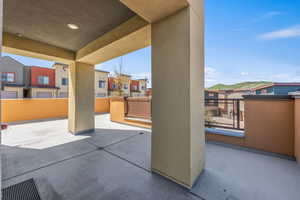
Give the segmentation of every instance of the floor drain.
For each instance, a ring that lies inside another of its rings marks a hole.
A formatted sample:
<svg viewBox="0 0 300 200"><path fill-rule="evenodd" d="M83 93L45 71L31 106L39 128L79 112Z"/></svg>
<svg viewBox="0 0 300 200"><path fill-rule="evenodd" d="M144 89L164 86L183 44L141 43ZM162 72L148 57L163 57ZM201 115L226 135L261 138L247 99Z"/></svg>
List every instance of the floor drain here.
<svg viewBox="0 0 300 200"><path fill-rule="evenodd" d="M41 200L37 188L33 179L30 179L23 182L10 186L6 188L2 189L2 193L3 197L2 200Z"/></svg>

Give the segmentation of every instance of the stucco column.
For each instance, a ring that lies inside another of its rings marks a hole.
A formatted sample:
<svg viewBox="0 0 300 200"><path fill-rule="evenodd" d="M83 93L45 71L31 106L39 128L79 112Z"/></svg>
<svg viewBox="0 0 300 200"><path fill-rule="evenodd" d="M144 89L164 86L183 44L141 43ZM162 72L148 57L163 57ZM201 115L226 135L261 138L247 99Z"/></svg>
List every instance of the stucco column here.
<svg viewBox="0 0 300 200"><path fill-rule="evenodd" d="M298 163L300 164L300 95L296 95L298 96L294 96L295 100L294 109L295 123L295 156Z"/></svg>
<svg viewBox="0 0 300 200"><path fill-rule="evenodd" d="M190 189L204 167L204 149L205 145L204 122L204 66L203 13L196 13L195 9L188 7L164 19L152 24L152 86L153 90L152 99L152 161L151 166L153 171L158 173Z"/></svg>
<svg viewBox="0 0 300 200"><path fill-rule="evenodd" d="M3 0L0 0L0 58L2 55L2 41L3 25ZM1 114L2 110L1 105L1 96L0 99L0 128L2 123ZM1 149L0 151L0 169L3 169L2 168L2 154ZM0 146L2 143L1 137L2 139L1 132L1 127L0 129ZM0 171L0 179L1 181L2 179L2 170L1 170ZM0 190L0 199L2 199L2 190ZM0 180L0 189L1 187L2 189L2 185ZM0 90L1 88L1 81L0 83ZM1 148L2 149L1 147L0 150Z"/></svg>
<svg viewBox="0 0 300 200"><path fill-rule="evenodd" d="M87 132L94 131L95 124L94 117L94 106L95 102L94 87L94 66L88 64L77 62L75 62L69 65L69 106L68 121L69 131L73 134L78 134Z"/></svg>

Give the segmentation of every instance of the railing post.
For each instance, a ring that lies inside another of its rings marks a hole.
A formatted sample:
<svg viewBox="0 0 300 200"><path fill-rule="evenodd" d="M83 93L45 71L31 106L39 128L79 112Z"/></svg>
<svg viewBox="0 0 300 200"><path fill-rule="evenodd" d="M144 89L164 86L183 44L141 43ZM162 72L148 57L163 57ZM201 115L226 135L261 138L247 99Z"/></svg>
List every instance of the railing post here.
<svg viewBox="0 0 300 200"><path fill-rule="evenodd" d="M233 121L233 128L235 128L235 100L234 99L230 100L232 101L232 104L233 108L232 106L233 111L232 109Z"/></svg>
<svg viewBox="0 0 300 200"><path fill-rule="evenodd" d="M240 129L240 101L238 98L237 102L236 106L237 104L237 128Z"/></svg>

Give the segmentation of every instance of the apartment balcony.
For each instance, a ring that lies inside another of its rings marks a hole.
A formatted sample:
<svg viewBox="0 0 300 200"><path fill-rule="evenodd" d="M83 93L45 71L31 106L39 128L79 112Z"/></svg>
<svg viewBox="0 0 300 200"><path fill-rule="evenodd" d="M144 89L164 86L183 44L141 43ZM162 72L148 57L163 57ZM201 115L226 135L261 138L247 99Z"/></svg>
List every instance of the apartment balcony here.
<svg viewBox="0 0 300 200"><path fill-rule="evenodd" d="M48 121L40 121L10 125L8 129L2 133L2 187L6 188L17 183L33 178L37 186L41 199L53 200L64 199L164 199L217 199L227 199L231 200L240 199L246 200L261 199L265 200L284 199L299 199L300 193L299 189L300 181L300 166L290 157L223 143L207 142L205 155L206 159L205 169L192 189L188 190L156 174L151 172L151 130L123 124L111 122L109 114L102 114L95 117L96 127L95 134L84 134L75 136L68 133L67 128L67 120L63 119Z"/></svg>

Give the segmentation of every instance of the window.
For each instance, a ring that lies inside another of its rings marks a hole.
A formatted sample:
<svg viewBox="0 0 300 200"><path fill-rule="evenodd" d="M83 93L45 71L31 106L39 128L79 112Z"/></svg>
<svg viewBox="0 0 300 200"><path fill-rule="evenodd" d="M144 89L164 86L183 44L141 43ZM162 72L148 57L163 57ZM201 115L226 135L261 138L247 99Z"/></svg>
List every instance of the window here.
<svg viewBox="0 0 300 200"><path fill-rule="evenodd" d="M139 90L138 89L138 88L135 84L133 87L134 92L135 91Z"/></svg>
<svg viewBox="0 0 300 200"><path fill-rule="evenodd" d="M62 78L62 85L66 86L67 84L68 86L68 78Z"/></svg>
<svg viewBox="0 0 300 200"><path fill-rule="evenodd" d="M267 94L267 89L263 89L262 91L261 89L261 94Z"/></svg>
<svg viewBox="0 0 300 200"><path fill-rule="evenodd" d="M38 76L38 84L44 85L48 85L49 83L49 77L47 76Z"/></svg>
<svg viewBox="0 0 300 200"><path fill-rule="evenodd" d="M124 84L123 88L126 90L127 88L128 90L128 84Z"/></svg>
<svg viewBox="0 0 300 200"><path fill-rule="evenodd" d="M106 97L106 93L96 93L96 97Z"/></svg>
<svg viewBox="0 0 300 200"><path fill-rule="evenodd" d="M15 73L13 72L3 72L2 75L2 81L5 82L11 82L9 83L14 82L15 82Z"/></svg>
<svg viewBox="0 0 300 200"><path fill-rule="evenodd" d="M105 81L101 80L99 82L99 88L105 88Z"/></svg>

